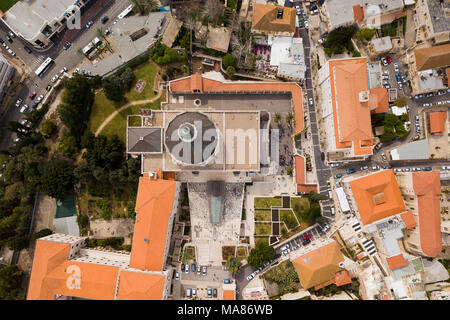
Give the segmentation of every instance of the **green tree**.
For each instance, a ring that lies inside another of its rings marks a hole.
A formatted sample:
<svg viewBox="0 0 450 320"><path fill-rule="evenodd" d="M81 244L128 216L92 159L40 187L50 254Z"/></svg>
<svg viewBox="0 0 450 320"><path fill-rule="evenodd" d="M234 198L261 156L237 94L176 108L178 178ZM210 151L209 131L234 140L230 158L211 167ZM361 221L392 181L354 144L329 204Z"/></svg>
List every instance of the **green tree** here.
<svg viewBox="0 0 450 320"><path fill-rule="evenodd" d="M73 164L67 160L55 158L45 164L40 168L41 176L39 189L46 194L54 198L63 200L72 192L75 180L73 172L74 168Z"/></svg>
<svg viewBox="0 0 450 320"><path fill-rule="evenodd" d="M115 75L113 75L113 76L105 78L102 83L102 84L106 97L110 100L118 102L122 101L124 97L123 94L123 83L121 78Z"/></svg>
<svg viewBox="0 0 450 320"><path fill-rule="evenodd" d="M69 133L66 129L64 129L62 135L58 141L57 146L57 151L68 157L72 157L73 155L77 153L78 149L77 142L76 138Z"/></svg>
<svg viewBox="0 0 450 320"><path fill-rule="evenodd" d="M125 91L129 91L136 77L131 68L126 68L124 72L122 73L120 77L122 81L123 89Z"/></svg>
<svg viewBox="0 0 450 320"><path fill-rule="evenodd" d="M158 4L156 0L130 0L130 1L133 5L133 10L138 13L142 15L144 15L157 10L158 8Z"/></svg>
<svg viewBox="0 0 450 320"><path fill-rule="evenodd" d="M41 132L44 136L51 137L55 132L57 128L56 124L54 120L49 119L49 120L44 121L41 126Z"/></svg>
<svg viewBox="0 0 450 320"><path fill-rule="evenodd" d="M226 54L222 59L222 64L224 69L227 70L228 67L231 66L234 68L236 68L236 59L233 55L229 54Z"/></svg>
<svg viewBox="0 0 450 320"><path fill-rule="evenodd" d="M255 248L251 250L247 260L249 265L255 268L258 268L262 266L271 259L273 258L275 252L273 247L268 244L264 242L258 242L255 247Z"/></svg>
<svg viewBox="0 0 450 320"><path fill-rule="evenodd" d="M394 105L400 108L405 107L407 103L407 102L405 97L400 97L398 98L394 101Z"/></svg>
<svg viewBox="0 0 450 320"><path fill-rule="evenodd" d="M326 54L330 56L334 53L337 54L343 53L345 50L352 51L354 50L351 40L356 31L356 25L346 26L339 27L331 31L328 35L326 40L323 44L324 49ZM325 50L326 47L329 50Z"/></svg>
<svg viewBox="0 0 450 320"><path fill-rule="evenodd" d="M275 112L274 119L274 123L276 124L280 124L282 119L281 114L277 112L276 114Z"/></svg>
<svg viewBox="0 0 450 320"><path fill-rule="evenodd" d="M31 237L32 241L35 241L40 238L53 234L53 231L50 229L46 228L34 233Z"/></svg>
<svg viewBox="0 0 450 320"><path fill-rule="evenodd" d="M22 273L16 265L10 265L0 268L0 300L21 300L25 299L25 291L21 287L22 277Z"/></svg>
<svg viewBox="0 0 450 320"><path fill-rule="evenodd" d="M241 265L241 259L238 258L233 256L229 256L229 257L226 264L227 269L234 275L235 275L239 272Z"/></svg>
<svg viewBox="0 0 450 320"><path fill-rule="evenodd" d="M230 77L232 77L236 72L235 68L232 66L228 66L226 70L227 75Z"/></svg>
<svg viewBox="0 0 450 320"><path fill-rule="evenodd" d="M294 119L294 115L290 112L286 115L286 122L288 125L292 125L292 123Z"/></svg>
<svg viewBox="0 0 450 320"><path fill-rule="evenodd" d="M357 39L361 41L364 40L369 41L372 39L376 32L376 29L374 28L363 28L359 30L358 30L356 34Z"/></svg>
<svg viewBox="0 0 450 320"><path fill-rule="evenodd" d="M290 176L294 175L293 174L293 168L290 166L289 165L286 169L286 174Z"/></svg>
<svg viewBox="0 0 450 320"><path fill-rule="evenodd" d="M361 53L359 51L355 50L354 50L352 54L352 57L361 57Z"/></svg>

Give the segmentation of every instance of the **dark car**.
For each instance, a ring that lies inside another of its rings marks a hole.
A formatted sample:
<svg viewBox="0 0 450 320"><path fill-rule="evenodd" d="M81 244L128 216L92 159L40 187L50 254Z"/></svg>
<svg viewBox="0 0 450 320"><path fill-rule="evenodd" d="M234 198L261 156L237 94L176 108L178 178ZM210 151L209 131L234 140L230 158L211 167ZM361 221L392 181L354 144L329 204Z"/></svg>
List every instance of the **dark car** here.
<svg viewBox="0 0 450 320"><path fill-rule="evenodd" d="M185 264L182 263L181 266L181 270L184 271L185 269Z"/></svg>
<svg viewBox="0 0 450 320"><path fill-rule="evenodd" d="M110 17L106 16L104 17L103 17L101 21L103 23L101 24L105 24L109 19L109 18Z"/></svg>
<svg viewBox="0 0 450 320"><path fill-rule="evenodd" d="M193 262L193 264L191 264L191 268L192 272L195 272L196 270L196 266Z"/></svg>
<svg viewBox="0 0 450 320"><path fill-rule="evenodd" d="M324 152L321 152L321 160L324 161L325 160L325 156Z"/></svg>
<svg viewBox="0 0 450 320"><path fill-rule="evenodd" d="M13 42L12 38L8 35L5 35L6 40L10 42L10 43L14 43Z"/></svg>
<svg viewBox="0 0 450 320"><path fill-rule="evenodd" d="M216 298L217 298L217 289L213 289L213 297Z"/></svg>
<svg viewBox="0 0 450 320"><path fill-rule="evenodd" d="M430 167L426 167L422 170L427 171L432 171L432 168Z"/></svg>
<svg viewBox="0 0 450 320"><path fill-rule="evenodd" d="M71 43L72 42L66 42L64 46L63 47L64 50L67 50L69 47L70 49Z"/></svg>
<svg viewBox="0 0 450 320"><path fill-rule="evenodd" d="M351 174L356 172L356 170L354 169L347 169L347 174Z"/></svg>
<svg viewBox="0 0 450 320"><path fill-rule="evenodd" d="M309 244L311 241L310 239L306 239L302 241L302 244L305 245Z"/></svg>
<svg viewBox="0 0 450 320"><path fill-rule="evenodd" d="M339 173L335 175L335 178L338 179L342 177L342 174Z"/></svg>
<svg viewBox="0 0 450 320"><path fill-rule="evenodd" d="M4 44L4 40L0 38L0 43L3 44Z"/></svg>
<svg viewBox="0 0 450 320"><path fill-rule="evenodd" d="M25 46L24 45L24 49L27 53L31 54L32 52L32 51L29 47Z"/></svg>

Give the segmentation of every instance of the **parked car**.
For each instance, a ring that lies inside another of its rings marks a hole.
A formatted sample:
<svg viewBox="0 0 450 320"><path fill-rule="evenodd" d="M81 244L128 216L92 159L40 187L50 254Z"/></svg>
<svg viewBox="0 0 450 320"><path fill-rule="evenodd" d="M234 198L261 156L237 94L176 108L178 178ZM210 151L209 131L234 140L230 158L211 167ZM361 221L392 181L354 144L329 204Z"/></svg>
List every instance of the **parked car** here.
<svg viewBox="0 0 450 320"><path fill-rule="evenodd" d="M68 43L67 41L63 47L64 50L66 50L70 48L71 44L72 43L68 41Z"/></svg>
<svg viewBox="0 0 450 320"><path fill-rule="evenodd" d="M17 37L16 36L12 31L9 31L8 34L10 36L13 38Z"/></svg>
<svg viewBox="0 0 450 320"><path fill-rule="evenodd" d="M185 273L188 274L189 274L189 266L187 263L185 266Z"/></svg>
<svg viewBox="0 0 450 320"><path fill-rule="evenodd" d="M104 17L103 17L101 21L103 23L101 24L105 24L109 19L109 18L110 17L106 16Z"/></svg>
<svg viewBox="0 0 450 320"><path fill-rule="evenodd" d="M282 251L284 251L290 247L290 245L288 244L286 244L279 249Z"/></svg>
<svg viewBox="0 0 450 320"><path fill-rule="evenodd" d="M194 272L195 272L196 268L196 266L193 262L191 265L191 271Z"/></svg>
<svg viewBox="0 0 450 320"><path fill-rule="evenodd" d="M211 288L207 288L207 292L208 298L211 298L212 296L212 289Z"/></svg>
<svg viewBox="0 0 450 320"><path fill-rule="evenodd" d="M192 296L195 297L196 295L196 288L192 288Z"/></svg>
<svg viewBox="0 0 450 320"><path fill-rule="evenodd" d="M383 57L382 56L381 61L383 65L383 66L387 66L388 64L386 58Z"/></svg>
<svg viewBox="0 0 450 320"><path fill-rule="evenodd" d="M312 107L313 103L313 99L311 98L307 99L309 100L309 103Z"/></svg>
<svg viewBox="0 0 450 320"><path fill-rule="evenodd" d="M23 100L24 99L18 98L15 105L17 106L15 107L19 107Z"/></svg>
<svg viewBox="0 0 450 320"><path fill-rule="evenodd" d="M362 166L361 169L361 171L368 170L368 166Z"/></svg>
<svg viewBox="0 0 450 320"><path fill-rule="evenodd" d="M178 271L176 271L175 274L175 280L179 280L180 279L180 275Z"/></svg>
<svg viewBox="0 0 450 320"><path fill-rule="evenodd" d="M356 170L354 169L347 169L347 174L351 174L356 172Z"/></svg>
<svg viewBox="0 0 450 320"><path fill-rule="evenodd" d="M335 175L335 178L338 179L342 177L342 175L343 174L339 173Z"/></svg>
<svg viewBox="0 0 450 320"><path fill-rule="evenodd" d="M187 288L186 292L186 296L190 298L191 296L191 288Z"/></svg>
<svg viewBox="0 0 450 320"><path fill-rule="evenodd" d="M65 67L63 67L60 72L61 76L62 75L69 70Z"/></svg>
<svg viewBox="0 0 450 320"><path fill-rule="evenodd" d="M251 274L245 278L247 279L245 280L250 281L254 276L255 275Z"/></svg>
<svg viewBox="0 0 450 320"><path fill-rule="evenodd" d="M339 163L335 162L331 163L330 162L330 167L338 167L339 165Z"/></svg>
<svg viewBox="0 0 450 320"><path fill-rule="evenodd" d="M383 160L386 161L387 159L385 153L382 153L381 155Z"/></svg>
<svg viewBox="0 0 450 320"><path fill-rule="evenodd" d="M202 268L202 275L205 276L207 275L207 268L208 267L204 266Z"/></svg>
<svg viewBox="0 0 450 320"><path fill-rule="evenodd" d="M8 49L8 53L10 53L13 57L16 56L16 53L10 49Z"/></svg>
<svg viewBox="0 0 450 320"><path fill-rule="evenodd" d="M394 63L394 70L395 72L399 72L399 67L398 63Z"/></svg>
<svg viewBox="0 0 450 320"><path fill-rule="evenodd" d="M321 152L321 160L324 161L325 160L325 156L324 152Z"/></svg>
<svg viewBox="0 0 450 320"><path fill-rule="evenodd" d="M423 171L432 171L432 168L430 167L425 167L424 166Z"/></svg>
<svg viewBox="0 0 450 320"><path fill-rule="evenodd" d="M25 104L25 106L24 104L20 110L21 113L24 113L27 109L28 111L29 106L28 108L28 105Z"/></svg>
<svg viewBox="0 0 450 320"><path fill-rule="evenodd" d="M201 273L201 268L199 264L197 267L197 275L200 275Z"/></svg>
<svg viewBox="0 0 450 320"><path fill-rule="evenodd" d="M217 298L217 290L215 287L213 290L213 297L216 298Z"/></svg>
<svg viewBox="0 0 450 320"><path fill-rule="evenodd" d="M375 166L372 166L372 170L378 170L381 168L377 165L373 165Z"/></svg>
<svg viewBox="0 0 450 320"><path fill-rule="evenodd" d="M442 166L442 170L450 170L450 166Z"/></svg>
<svg viewBox="0 0 450 320"><path fill-rule="evenodd" d="M5 38L8 42L13 43L13 41L9 35L7 35L9 34L5 35Z"/></svg>
<svg viewBox="0 0 450 320"><path fill-rule="evenodd" d="M86 28L88 29L93 25L93 21L91 20L86 24Z"/></svg>
<svg viewBox="0 0 450 320"><path fill-rule="evenodd" d="M403 171L399 168L394 168L394 172L400 172Z"/></svg>
<svg viewBox="0 0 450 320"><path fill-rule="evenodd" d="M29 47L25 46L24 45L24 49L27 53L31 54L32 52L32 51Z"/></svg>
<svg viewBox="0 0 450 320"><path fill-rule="evenodd" d="M232 283L232 279L224 279L223 282L225 284L231 284Z"/></svg>
<svg viewBox="0 0 450 320"><path fill-rule="evenodd" d="M333 207L331 207L331 214L334 215L335 215L335 208Z"/></svg>
<svg viewBox="0 0 450 320"><path fill-rule="evenodd" d="M446 90L438 90L437 94L440 95L442 95L446 93Z"/></svg>

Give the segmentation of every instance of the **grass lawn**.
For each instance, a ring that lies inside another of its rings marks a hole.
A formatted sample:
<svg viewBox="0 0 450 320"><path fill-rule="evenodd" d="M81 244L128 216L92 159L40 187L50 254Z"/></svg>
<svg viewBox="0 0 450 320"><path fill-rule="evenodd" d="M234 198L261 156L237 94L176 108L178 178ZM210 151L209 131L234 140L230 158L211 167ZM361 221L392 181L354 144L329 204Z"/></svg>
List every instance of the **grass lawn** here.
<svg viewBox="0 0 450 320"><path fill-rule="evenodd" d="M260 236L268 235L266 236L271 235L271 223L255 223L255 235L262 235Z"/></svg>
<svg viewBox="0 0 450 320"><path fill-rule="evenodd" d="M285 223L289 230L296 228L299 224L292 211L293 210L280 210L280 219Z"/></svg>
<svg viewBox="0 0 450 320"><path fill-rule="evenodd" d="M88 128L94 134L98 128L109 115L120 107L125 104L122 102L115 102L107 99L103 91L99 91L95 96L94 103L92 107Z"/></svg>
<svg viewBox="0 0 450 320"><path fill-rule="evenodd" d="M149 63L146 63L134 69L134 73L136 77L136 79L132 86L130 91L127 93L125 95L128 101L134 101L151 99L152 97L156 96L157 93L154 92L154 79L156 74L158 70L158 66L153 61L149 61ZM135 86L138 80L142 80L147 83L141 93L135 90Z"/></svg>
<svg viewBox="0 0 450 320"><path fill-rule="evenodd" d="M128 124L129 126L140 127L142 126L142 118L138 116L134 116L136 117L132 117L128 118Z"/></svg>
<svg viewBox="0 0 450 320"><path fill-rule="evenodd" d="M195 251L194 247L188 246L184 248L184 251L182 261L184 263L188 263L191 261L195 261Z"/></svg>
<svg viewBox="0 0 450 320"><path fill-rule="evenodd" d="M269 209L272 206L280 206L282 205L282 201L281 197L277 196L279 197L271 197L273 198L267 197L259 197L254 198L254 207L257 208L265 208Z"/></svg>
<svg viewBox="0 0 450 320"><path fill-rule="evenodd" d="M0 3L0 10L4 12L4 13L14 5L17 1L18 0L1 0Z"/></svg>
<svg viewBox="0 0 450 320"><path fill-rule="evenodd" d="M297 218L300 223L302 223L301 213L308 209L309 209L310 205L309 199L305 197L292 197L291 200L291 207L296 215Z"/></svg>
<svg viewBox="0 0 450 320"><path fill-rule="evenodd" d="M271 221L271 210L255 210L255 221Z"/></svg>
<svg viewBox="0 0 450 320"><path fill-rule="evenodd" d="M255 235L255 246L260 242L265 242L263 243L269 244L269 237L256 237Z"/></svg>
<svg viewBox="0 0 450 320"><path fill-rule="evenodd" d="M101 134L107 136L111 136L115 134L118 135L119 138L125 145L126 141L126 132L127 122L126 120L128 115L138 114L141 108L155 109L160 109L161 100L158 99L152 103L141 105L136 105L126 109L117 114L111 122L102 130Z"/></svg>
<svg viewBox="0 0 450 320"><path fill-rule="evenodd" d="M153 98L157 94L153 91L154 79L158 69L157 65L151 61L138 67L133 71L136 76L136 79L132 86L131 90L124 95L127 99L127 103L134 101L145 100ZM107 99L103 91L99 90L95 96L95 98L91 113L88 128L94 134L98 128L110 114L125 104L125 102L115 102ZM142 92L135 91L135 85L138 80L143 80L147 82ZM119 114L112 122L118 118L123 119ZM126 120L123 126L126 129ZM160 105L160 102L158 102L158 109ZM138 106L134 106L130 109L137 107ZM135 109L139 111L139 108Z"/></svg>
<svg viewBox="0 0 450 320"><path fill-rule="evenodd" d="M246 247L241 247L243 246L239 247L238 246L237 253L237 257L243 259L245 259L247 255L247 252Z"/></svg>

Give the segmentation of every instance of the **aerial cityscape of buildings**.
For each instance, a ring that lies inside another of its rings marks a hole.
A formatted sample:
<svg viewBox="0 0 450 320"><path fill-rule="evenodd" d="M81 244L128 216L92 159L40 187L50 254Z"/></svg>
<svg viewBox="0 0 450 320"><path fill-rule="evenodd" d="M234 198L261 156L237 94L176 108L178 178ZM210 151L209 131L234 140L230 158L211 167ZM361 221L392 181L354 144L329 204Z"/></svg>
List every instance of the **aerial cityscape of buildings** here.
<svg viewBox="0 0 450 320"><path fill-rule="evenodd" d="M450 0L171 0L116 1L112 0L11 1L0 6L0 299L55 300L265 300L450 300L450 241Z"/></svg>

